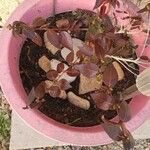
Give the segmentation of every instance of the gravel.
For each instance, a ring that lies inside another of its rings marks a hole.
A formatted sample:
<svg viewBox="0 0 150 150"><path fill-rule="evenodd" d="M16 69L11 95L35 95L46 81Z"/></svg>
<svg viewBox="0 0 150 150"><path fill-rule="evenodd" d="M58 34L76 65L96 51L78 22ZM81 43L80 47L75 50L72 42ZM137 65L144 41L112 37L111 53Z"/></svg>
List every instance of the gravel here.
<svg viewBox="0 0 150 150"><path fill-rule="evenodd" d="M121 147L121 143L118 142L117 144L115 143L114 143L107 145L99 146L91 147L87 147L71 146L64 146L60 147L62 146L56 147L52 147L42 148L32 149L35 150L121 150L123 149L118 146L119 144ZM150 139L145 139L147 140L136 140L136 144L134 150L150 150Z"/></svg>

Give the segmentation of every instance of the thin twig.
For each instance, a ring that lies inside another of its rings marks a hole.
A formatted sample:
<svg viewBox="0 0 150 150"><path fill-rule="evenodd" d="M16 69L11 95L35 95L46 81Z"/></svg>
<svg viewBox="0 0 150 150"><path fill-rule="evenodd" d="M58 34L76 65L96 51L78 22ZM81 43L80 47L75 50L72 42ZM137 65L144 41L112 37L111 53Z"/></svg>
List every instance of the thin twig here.
<svg viewBox="0 0 150 150"><path fill-rule="evenodd" d="M105 57L113 58L113 59L122 61L131 62L139 65L140 64L150 65L150 62L143 62L138 60L140 59L132 60L134 59L129 59L116 56L105 55L107 56Z"/></svg>
<svg viewBox="0 0 150 150"><path fill-rule="evenodd" d="M57 0L53 0L53 16L57 15L56 14L56 6Z"/></svg>
<svg viewBox="0 0 150 150"><path fill-rule="evenodd" d="M139 70L133 67L129 64L126 62L122 62L125 64L130 68L136 71L140 71Z"/></svg>
<svg viewBox="0 0 150 150"><path fill-rule="evenodd" d="M118 60L117 60L122 66L134 75L137 76L137 74L135 73L126 66L122 61Z"/></svg>
<svg viewBox="0 0 150 150"><path fill-rule="evenodd" d="M80 120L82 119L80 118L78 118L73 121L69 123L67 123L67 125L71 125L79 121Z"/></svg>

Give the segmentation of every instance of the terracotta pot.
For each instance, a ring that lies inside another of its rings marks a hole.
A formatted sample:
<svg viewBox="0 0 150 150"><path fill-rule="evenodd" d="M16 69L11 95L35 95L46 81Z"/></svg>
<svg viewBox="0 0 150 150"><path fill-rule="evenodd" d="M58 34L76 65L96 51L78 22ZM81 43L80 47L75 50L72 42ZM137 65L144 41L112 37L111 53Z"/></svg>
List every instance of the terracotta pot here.
<svg viewBox="0 0 150 150"><path fill-rule="evenodd" d="M107 144L113 141L109 137L102 129L100 125L99 126L79 128L80 127L73 127L61 124L47 117L38 111L33 109L24 110L23 107L27 104L25 103L27 96L23 87L19 73L19 64L18 66L20 52L23 41L22 39L13 37L12 33L6 28L4 28L1 33L0 37L0 76L1 86L3 91L13 110L17 112L26 123L27 123L34 129L46 136L53 139L75 145L86 145L86 146ZM8 20L6 26L16 20L22 20L30 24L34 18L38 16L43 16L47 17L52 14L53 0L25 0L14 12ZM139 127L150 115L150 102L149 98L139 95L133 99L130 105L132 112L132 119L126 123L127 128L132 131ZM58 13L76 9L77 8L92 9L94 5L94 1L92 0L84 0L81 1L77 0L57 0L56 11ZM137 43L142 40L141 38L138 34L138 38L135 36L135 40ZM145 54L150 56L150 51Z"/></svg>

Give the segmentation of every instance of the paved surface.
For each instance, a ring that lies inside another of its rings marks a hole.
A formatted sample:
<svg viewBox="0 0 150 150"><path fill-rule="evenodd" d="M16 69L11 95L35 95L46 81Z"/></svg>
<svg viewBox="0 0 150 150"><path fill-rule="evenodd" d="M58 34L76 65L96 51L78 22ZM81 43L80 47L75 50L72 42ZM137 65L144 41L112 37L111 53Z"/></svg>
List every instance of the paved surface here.
<svg viewBox="0 0 150 150"><path fill-rule="evenodd" d="M12 112L12 118L11 133L10 146L10 150L23 149L32 148L43 147L54 146L67 145L67 144L50 139L38 133L30 127L14 112ZM133 133L134 138L137 139L146 139L150 138L150 132L147 131L150 131L150 120L148 120L139 128ZM149 146L149 150L150 150L150 143L148 144L147 142L147 149L148 147ZM101 148L100 146L99 148Z"/></svg>

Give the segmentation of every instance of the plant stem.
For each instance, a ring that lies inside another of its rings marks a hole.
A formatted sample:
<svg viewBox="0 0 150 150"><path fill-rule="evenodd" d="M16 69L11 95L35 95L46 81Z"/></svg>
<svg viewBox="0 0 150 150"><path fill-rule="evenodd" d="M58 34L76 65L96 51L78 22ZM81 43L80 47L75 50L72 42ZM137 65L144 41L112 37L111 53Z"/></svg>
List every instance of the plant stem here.
<svg viewBox="0 0 150 150"><path fill-rule="evenodd" d="M125 90L122 94L123 100L126 100L132 98L134 96L138 95L139 93L138 88L137 90L136 84L135 84L131 86Z"/></svg>
<svg viewBox="0 0 150 150"><path fill-rule="evenodd" d="M135 60L123 58L115 56L106 55L105 57L113 58L113 59L127 62L131 62L137 64L141 64L150 65L150 62L144 62L140 61L137 59Z"/></svg>
<svg viewBox="0 0 150 150"><path fill-rule="evenodd" d="M139 70L133 67L126 62L122 62L125 64L130 68L136 71L140 71Z"/></svg>
<svg viewBox="0 0 150 150"><path fill-rule="evenodd" d="M57 15L56 14L56 6L57 0L53 0L53 16Z"/></svg>
<svg viewBox="0 0 150 150"><path fill-rule="evenodd" d="M125 65L122 61L118 60L117 60L122 66L134 75L137 76L137 74L136 74Z"/></svg>

